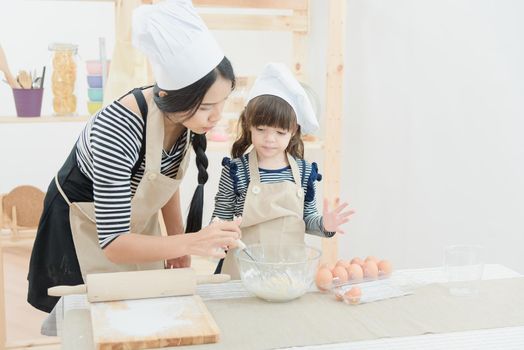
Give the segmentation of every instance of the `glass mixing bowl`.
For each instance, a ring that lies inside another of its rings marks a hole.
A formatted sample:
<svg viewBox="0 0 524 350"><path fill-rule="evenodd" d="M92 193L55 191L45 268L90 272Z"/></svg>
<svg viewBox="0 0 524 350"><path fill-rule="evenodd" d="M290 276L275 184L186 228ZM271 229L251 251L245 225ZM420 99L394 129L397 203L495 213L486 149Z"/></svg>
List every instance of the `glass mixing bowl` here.
<svg viewBox="0 0 524 350"><path fill-rule="evenodd" d="M236 255L242 282L246 289L265 301L280 302L292 300L305 294L312 284L321 254L319 249L303 244L284 244L280 245L260 244L247 245L247 253L243 250L237 250Z"/></svg>

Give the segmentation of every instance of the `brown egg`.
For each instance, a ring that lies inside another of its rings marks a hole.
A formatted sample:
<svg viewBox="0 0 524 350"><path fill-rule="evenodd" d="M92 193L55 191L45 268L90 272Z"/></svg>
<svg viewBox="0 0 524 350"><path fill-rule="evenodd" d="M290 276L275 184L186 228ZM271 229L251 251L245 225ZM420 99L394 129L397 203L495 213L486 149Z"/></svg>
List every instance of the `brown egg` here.
<svg viewBox="0 0 524 350"><path fill-rule="evenodd" d="M322 267L317 271L317 272L315 280L316 286L321 290L325 290L330 288L332 283L333 277L332 273L331 272L328 268Z"/></svg>
<svg viewBox="0 0 524 350"><path fill-rule="evenodd" d="M345 260L339 260L336 264L335 266L341 266L345 268L346 269L350 266L350 262Z"/></svg>
<svg viewBox="0 0 524 350"><path fill-rule="evenodd" d="M357 257L353 258L350 262L350 264L357 264L361 266L363 265L363 262L361 258Z"/></svg>
<svg viewBox="0 0 524 350"><path fill-rule="evenodd" d="M344 301L347 303L352 304L354 305L359 303L362 293L360 288L355 286L356 287L353 287L344 294Z"/></svg>
<svg viewBox="0 0 524 350"><path fill-rule="evenodd" d="M340 290L338 290L334 293L335 295L335 299L338 301L343 301L344 297L344 295L342 294Z"/></svg>
<svg viewBox="0 0 524 350"><path fill-rule="evenodd" d="M378 276L378 268L377 264L373 261L365 261L363 269L364 277L370 279L376 279Z"/></svg>
<svg viewBox="0 0 524 350"><path fill-rule="evenodd" d="M387 260L381 260L377 265L379 271L379 275L389 276L392 272L392 267L391 263Z"/></svg>
<svg viewBox="0 0 524 350"><path fill-rule="evenodd" d="M372 261L376 263L376 265L379 261L379 259L377 257L373 256L368 256L367 258L366 256L365 262L370 261Z"/></svg>
<svg viewBox="0 0 524 350"><path fill-rule="evenodd" d="M336 265L332 272L334 278L339 278L335 281L338 283L344 283L348 281L348 274L346 268L342 267L344 266Z"/></svg>
<svg viewBox="0 0 524 350"><path fill-rule="evenodd" d="M329 269L331 272L334 269L335 265L331 263L322 263L319 268L324 268L322 267Z"/></svg>
<svg viewBox="0 0 524 350"><path fill-rule="evenodd" d="M351 264L347 270L348 274L348 278L349 280L358 281L363 279L363 271L362 267L358 264L354 263L355 264Z"/></svg>

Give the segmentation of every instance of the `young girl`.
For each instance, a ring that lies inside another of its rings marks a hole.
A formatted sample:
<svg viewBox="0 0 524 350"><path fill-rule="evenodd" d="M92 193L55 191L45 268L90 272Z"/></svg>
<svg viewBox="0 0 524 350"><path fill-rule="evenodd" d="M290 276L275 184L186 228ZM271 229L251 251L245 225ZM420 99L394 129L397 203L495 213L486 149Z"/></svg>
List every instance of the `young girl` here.
<svg viewBox="0 0 524 350"><path fill-rule="evenodd" d="M239 119L240 133L232 148L232 159L224 158L219 190L215 198L215 208L213 216L222 220L232 220L237 216L242 216L241 226L242 239L246 244L261 243L279 244L286 243L304 243L304 232L325 237L331 237L336 233L344 233L340 226L348 221L354 211L346 209L348 203L343 203L330 211L325 200L323 215L319 214L316 207L316 194L315 181L321 181L316 162L311 164L303 160L304 147L301 137L301 132L311 132L319 127L310 102L305 91L284 64L270 63L265 68L254 84L250 92L247 105ZM239 279L238 269L234 256L234 250L230 250L225 259L220 262L216 271L229 274L234 278Z"/></svg>

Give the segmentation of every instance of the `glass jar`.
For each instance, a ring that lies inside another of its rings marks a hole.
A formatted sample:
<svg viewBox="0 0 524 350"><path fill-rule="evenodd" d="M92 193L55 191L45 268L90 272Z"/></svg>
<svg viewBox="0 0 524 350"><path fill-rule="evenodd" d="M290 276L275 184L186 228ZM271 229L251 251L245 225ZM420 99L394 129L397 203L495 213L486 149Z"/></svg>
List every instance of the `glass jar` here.
<svg viewBox="0 0 524 350"><path fill-rule="evenodd" d="M78 46L73 44L61 43L54 43L49 46L49 50L53 52L52 63L53 70L52 75L53 109L56 115L62 116L75 114L77 105L77 99L74 93L75 91L75 87L77 67L77 56Z"/></svg>

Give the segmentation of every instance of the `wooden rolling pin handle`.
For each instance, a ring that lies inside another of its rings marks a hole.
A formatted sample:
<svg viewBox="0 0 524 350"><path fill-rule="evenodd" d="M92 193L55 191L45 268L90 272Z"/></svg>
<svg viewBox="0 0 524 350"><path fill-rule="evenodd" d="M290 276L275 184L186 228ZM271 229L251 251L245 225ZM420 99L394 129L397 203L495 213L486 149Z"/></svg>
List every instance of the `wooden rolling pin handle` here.
<svg viewBox="0 0 524 350"><path fill-rule="evenodd" d="M196 283L199 284L217 283L221 283L226 282L230 280L230 275L226 274L216 274L212 275L196 275Z"/></svg>
<svg viewBox="0 0 524 350"><path fill-rule="evenodd" d="M68 295L77 294L85 294L87 293L87 289L84 283L80 285L70 286L62 285L48 288L48 295L51 296L60 297Z"/></svg>

